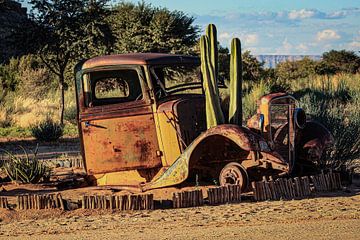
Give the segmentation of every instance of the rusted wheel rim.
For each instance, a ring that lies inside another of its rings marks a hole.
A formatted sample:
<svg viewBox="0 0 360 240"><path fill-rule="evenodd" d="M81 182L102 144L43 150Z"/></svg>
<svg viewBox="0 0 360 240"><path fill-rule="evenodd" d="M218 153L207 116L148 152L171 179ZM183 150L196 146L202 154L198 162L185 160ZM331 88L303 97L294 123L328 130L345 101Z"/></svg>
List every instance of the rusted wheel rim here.
<svg viewBox="0 0 360 240"><path fill-rule="evenodd" d="M227 185L234 184L242 186L244 185L244 176L242 172L241 168L235 165L226 165L222 170L219 177L220 183L223 186Z"/></svg>

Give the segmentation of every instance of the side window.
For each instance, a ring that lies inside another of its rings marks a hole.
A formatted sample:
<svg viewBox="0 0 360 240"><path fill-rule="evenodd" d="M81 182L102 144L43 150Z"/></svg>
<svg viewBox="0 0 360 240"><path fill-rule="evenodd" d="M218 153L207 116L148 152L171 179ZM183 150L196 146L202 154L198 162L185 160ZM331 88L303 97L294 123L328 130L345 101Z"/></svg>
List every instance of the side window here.
<svg viewBox="0 0 360 240"><path fill-rule="evenodd" d="M92 106L98 106L110 104L131 102L140 100L143 98L139 76L137 71L133 69L122 69L124 70L106 71L102 71L90 73L91 91L92 92L91 96L92 100L89 105Z"/></svg>

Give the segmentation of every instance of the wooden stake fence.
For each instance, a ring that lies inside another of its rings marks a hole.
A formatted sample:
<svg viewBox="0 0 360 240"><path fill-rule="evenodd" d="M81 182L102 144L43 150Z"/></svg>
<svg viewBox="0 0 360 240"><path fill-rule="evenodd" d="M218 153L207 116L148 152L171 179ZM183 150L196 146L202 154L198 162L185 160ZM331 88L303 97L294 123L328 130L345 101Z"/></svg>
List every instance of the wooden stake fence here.
<svg viewBox="0 0 360 240"><path fill-rule="evenodd" d="M143 195L122 195L118 196L112 195L102 195L82 196L82 209L107 209L130 210L154 210L154 205L153 194L145 194Z"/></svg>
<svg viewBox="0 0 360 240"><path fill-rule="evenodd" d="M38 209L38 210L43 209L51 209L58 208L63 210L65 209L64 204L64 202L60 193L56 194L38 195L21 195L17 196L17 207L19 210Z"/></svg>
<svg viewBox="0 0 360 240"><path fill-rule="evenodd" d="M81 158L82 159L76 158L72 159L70 159L70 167L73 168L83 168L84 164L83 166L83 159Z"/></svg>
<svg viewBox="0 0 360 240"><path fill-rule="evenodd" d="M330 171L330 172L326 174L322 173L318 175L314 176L310 176L310 178L313 183L315 190L316 191L321 192L335 190L339 190L342 188L341 181L340 173L334 173Z"/></svg>
<svg viewBox="0 0 360 240"><path fill-rule="evenodd" d="M8 199L5 197L0 197L0 208L5 209L9 209Z"/></svg>
<svg viewBox="0 0 360 240"><path fill-rule="evenodd" d="M230 203L241 202L241 187L238 185L227 185L227 186L212 188L208 189L208 194L209 204L212 205L222 204L226 203Z"/></svg>
<svg viewBox="0 0 360 240"><path fill-rule="evenodd" d="M334 173L330 172L326 174L321 174L314 176L310 176L296 177L292 179L279 178L273 181L272 177L268 180L264 176L263 181L257 182L252 182L252 186L254 194L254 199L257 201L272 200L287 199L302 198L306 197L311 196L310 179L312 183L315 191L328 191L341 189L341 181L339 173Z"/></svg>
<svg viewBox="0 0 360 240"><path fill-rule="evenodd" d="M195 190L193 191L185 191L181 192L173 193L173 207L176 208L194 207L198 206L202 206L204 203L203 199L203 195L202 190Z"/></svg>

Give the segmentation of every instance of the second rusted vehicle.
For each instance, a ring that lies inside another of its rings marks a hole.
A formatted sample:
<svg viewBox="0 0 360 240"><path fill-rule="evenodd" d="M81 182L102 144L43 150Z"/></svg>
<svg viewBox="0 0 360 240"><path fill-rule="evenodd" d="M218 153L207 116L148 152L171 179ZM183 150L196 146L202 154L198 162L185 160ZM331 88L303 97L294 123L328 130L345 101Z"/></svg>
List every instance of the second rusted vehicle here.
<svg viewBox="0 0 360 240"><path fill-rule="evenodd" d="M332 143L332 137L328 130L319 123L312 121L307 121L305 111L296 107L296 99L285 93L274 93L262 97L259 101L257 114L248 120L247 126L224 124L206 130L205 101L200 74L200 60L196 57L165 54L142 54L138 53L98 57L79 63L76 68L76 85L78 112L78 123L82 147L82 153L89 178L96 185L110 185L133 186L145 190L177 185L193 181L211 183L217 182L221 184L240 184L244 190L251 181L265 175L282 175L301 171L315 166L325 148Z"/></svg>

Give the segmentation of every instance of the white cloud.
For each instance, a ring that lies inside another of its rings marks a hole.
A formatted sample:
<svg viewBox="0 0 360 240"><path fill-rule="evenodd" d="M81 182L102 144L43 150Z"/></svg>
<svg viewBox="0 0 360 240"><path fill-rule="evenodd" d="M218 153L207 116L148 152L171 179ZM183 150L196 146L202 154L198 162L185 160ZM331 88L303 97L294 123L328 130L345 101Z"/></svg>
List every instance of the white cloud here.
<svg viewBox="0 0 360 240"><path fill-rule="evenodd" d="M231 44L231 40L236 37L238 37L241 41L243 45L247 46L247 47L256 45L259 41L259 37L258 34L252 33L248 34L244 33L236 33L236 30L234 33L224 32L220 32L218 36L219 43L225 46L229 46Z"/></svg>
<svg viewBox="0 0 360 240"><path fill-rule="evenodd" d="M287 38L285 38L282 43L282 46L276 49L275 55L276 54L291 54L293 47L293 45L289 42Z"/></svg>
<svg viewBox="0 0 360 240"><path fill-rule="evenodd" d="M259 36L256 34L247 34L242 37L242 38L245 45L256 45L259 41Z"/></svg>
<svg viewBox="0 0 360 240"><path fill-rule="evenodd" d="M233 36L229 33L227 32L222 32L220 33L218 38L220 42L227 42L225 43L229 42L232 37Z"/></svg>
<svg viewBox="0 0 360 240"><path fill-rule="evenodd" d="M295 47L296 49L297 50L301 53L306 53L309 49L307 45L303 43L300 44Z"/></svg>
<svg viewBox="0 0 360 240"><path fill-rule="evenodd" d="M313 10L302 9L300 10L293 10L288 13L288 18L292 20L299 19L311 18L315 16L317 11Z"/></svg>
<svg viewBox="0 0 360 240"><path fill-rule="evenodd" d="M350 43L349 42L349 47L352 48L360 48L360 41L354 41Z"/></svg>
<svg viewBox="0 0 360 240"><path fill-rule="evenodd" d="M324 30L320 32L318 32L316 37L317 41L323 41L336 40L341 38L341 37L335 30L329 29L325 29L327 30Z"/></svg>
<svg viewBox="0 0 360 240"><path fill-rule="evenodd" d="M292 49L293 45L290 43L289 43L287 38L284 38L286 39L282 42L282 46L285 51L288 52Z"/></svg>

